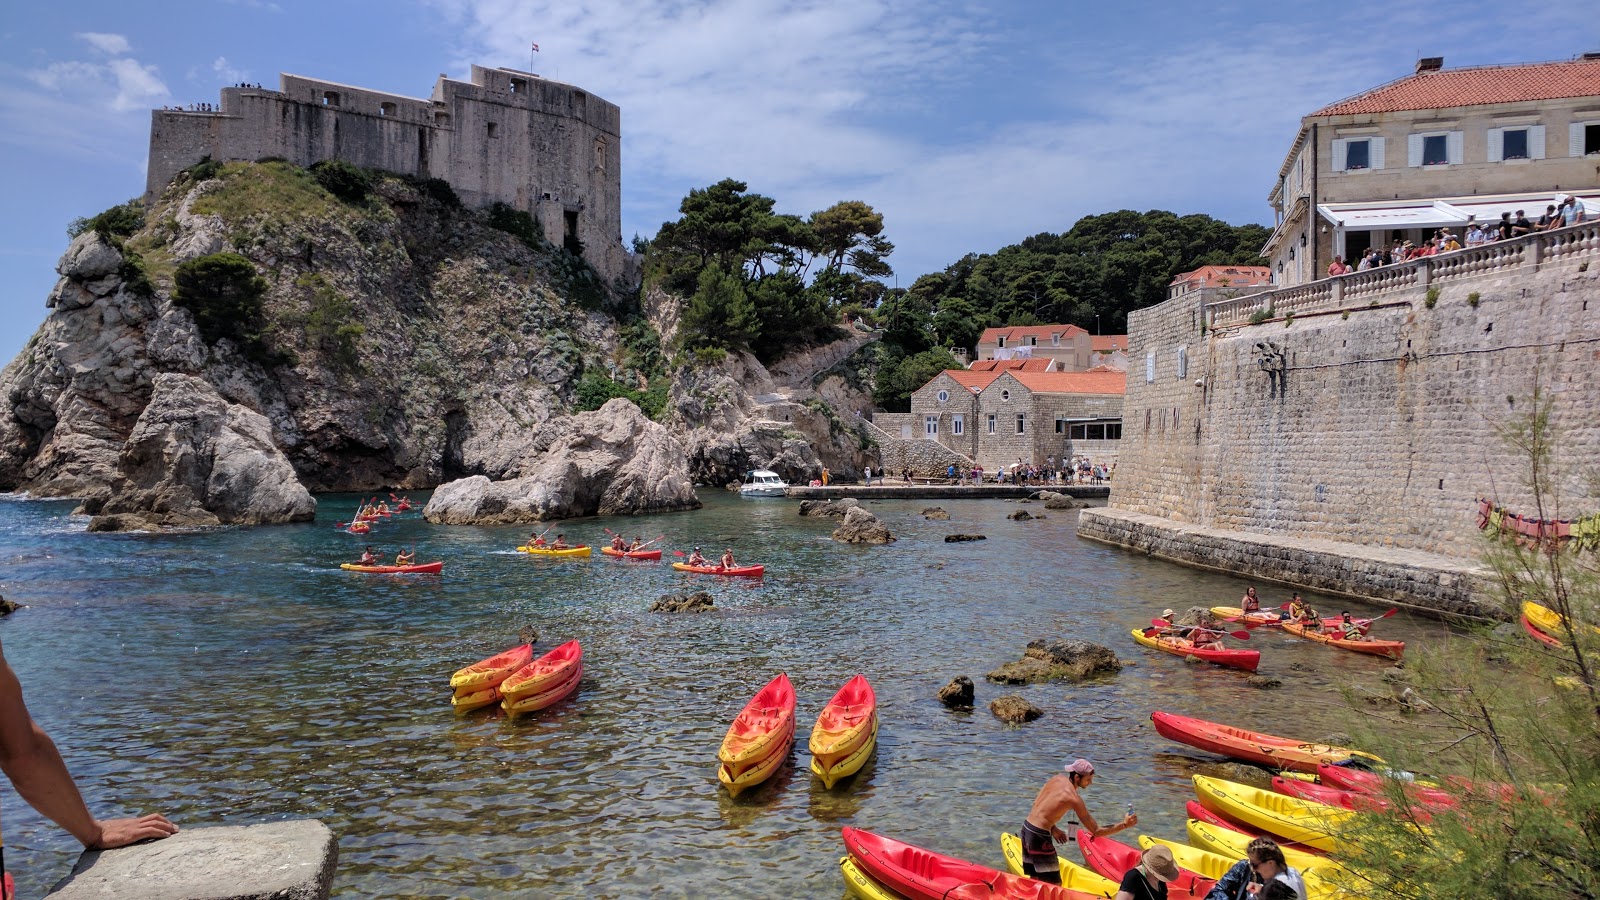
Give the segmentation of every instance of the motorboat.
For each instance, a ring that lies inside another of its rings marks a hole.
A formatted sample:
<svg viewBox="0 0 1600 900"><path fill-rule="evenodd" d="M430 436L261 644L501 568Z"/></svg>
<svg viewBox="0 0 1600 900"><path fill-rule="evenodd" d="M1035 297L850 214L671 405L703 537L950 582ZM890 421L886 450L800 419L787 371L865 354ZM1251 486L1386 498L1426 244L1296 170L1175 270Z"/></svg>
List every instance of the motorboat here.
<svg viewBox="0 0 1600 900"><path fill-rule="evenodd" d="M788 486L777 473L767 470L758 470L749 471L747 480L740 488L740 495L748 497L783 497Z"/></svg>

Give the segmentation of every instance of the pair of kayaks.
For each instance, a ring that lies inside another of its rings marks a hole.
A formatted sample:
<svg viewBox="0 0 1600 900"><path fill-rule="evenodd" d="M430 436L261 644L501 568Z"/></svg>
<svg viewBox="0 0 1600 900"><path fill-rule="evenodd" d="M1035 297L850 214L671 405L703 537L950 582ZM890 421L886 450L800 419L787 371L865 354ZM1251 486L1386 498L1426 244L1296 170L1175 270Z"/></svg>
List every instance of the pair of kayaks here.
<svg viewBox="0 0 1600 900"><path fill-rule="evenodd" d="M1563 647L1569 632L1567 620L1556 611L1530 601L1526 601L1522 604L1520 620L1523 626L1530 635L1549 646L1556 647ZM1600 627L1590 626L1591 630L1600 634Z"/></svg>
<svg viewBox="0 0 1600 900"><path fill-rule="evenodd" d="M683 562L673 562L672 567L677 570L702 574L709 574L727 576L760 577L764 574L764 565L753 565L726 567L719 565L693 565Z"/></svg>
<svg viewBox="0 0 1600 900"><path fill-rule="evenodd" d="M517 552L535 555L558 557L586 558L591 556L591 548L585 544L571 547L557 549L550 547L520 546L516 548Z"/></svg>
<svg viewBox="0 0 1600 900"><path fill-rule="evenodd" d="M1242 607L1230 606L1217 606L1209 608L1212 615L1224 621L1233 622L1259 627L1278 627L1289 621L1288 617L1276 610L1261 609L1247 614ZM1338 617L1324 617L1320 620L1325 628L1331 628L1340 624L1342 620ZM1354 619L1364 635L1374 620L1370 618Z"/></svg>
<svg viewBox="0 0 1600 900"><path fill-rule="evenodd" d="M790 752L795 732L796 703L793 687L786 674L781 673L754 695L733 721L718 751L718 778L734 797L773 776ZM858 772L874 752L879 727L875 693L865 676L858 674L847 681L822 709L807 744L813 758L809 769L829 790L841 780Z"/></svg>
<svg viewBox="0 0 1600 900"><path fill-rule="evenodd" d="M574 640L556 647L535 661L531 643L521 645L462 668L453 674L450 682L453 692L451 704L458 715L499 703L511 717L545 708L563 699L576 689L582 677L582 651L578 641Z"/></svg>
<svg viewBox="0 0 1600 900"><path fill-rule="evenodd" d="M1195 775L1192 782L1200 804L1223 818L1320 850L1332 852L1340 848L1339 831L1348 827L1355 811L1202 775Z"/></svg>
<svg viewBox="0 0 1600 900"><path fill-rule="evenodd" d="M1274 768L1314 773L1320 764L1356 762L1381 767L1383 763L1379 758L1353 749L1296 740L1161 711L1151 713L1151 719L1158 733L1171 740L1222 755Z"/></svg>
<svg viewBox="0 0 1600 900"><path fill-rule="evenodd" d="M429 563L406 565L366 565L347 563L341 564L340 568L344 570L366 573L389 574L438 574L442 572L443 561Z"/></svg>
<svg viewBox="0 0 1600 900"><path fill-rule="evenodd" d="M1192 656L1219 665L1255 672L1259 664L1260 652L1255 650L1231 649L1209 649L1196 647L1190 640L1179 637L1156 635L1153 628L1132 630L1133 638L1142 645L1164 651L1182 657Z"/></svg>
<svg viewBox="0 0 1600 900"><path fill-rule="evenodd" d="M620 550L610 547L604 547L601 551L604 555L612 557L639 560L660 560L663 554L660 549L631 551L625 550Z"/></svg>
<svg viewBox="0 0 1600 900"><path fill-rule="evenodd" d="M1319 628L1309 627L1306 623L1286 622L1281 626L1284 631L1305 639L1356 652L1386 657L1392 659L1401 659L1405 648L1405 642L1401 641L1368 639L1356 640L1345 639L1340 632L1328 633Z"/></svg>
<svg viewBox="0 0 1600 900"><path fill-rule="evenodd" d="M848 855L840 860L847 888L854 896L866 900L956 900L960 898L990 898L994 900L1103 900L1104 895L1050 884L920 848L858 828L844 827L841 833Z"/></svg>

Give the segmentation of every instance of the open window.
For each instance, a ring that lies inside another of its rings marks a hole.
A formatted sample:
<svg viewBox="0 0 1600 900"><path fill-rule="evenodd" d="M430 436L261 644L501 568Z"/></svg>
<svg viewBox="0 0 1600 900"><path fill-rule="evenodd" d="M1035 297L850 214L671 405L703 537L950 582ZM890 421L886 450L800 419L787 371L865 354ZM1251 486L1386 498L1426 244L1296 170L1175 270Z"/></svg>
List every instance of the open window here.
<svg viewBox="0 0 1600 900"><path fill-rule="evenodd" d="M397 104L393 102L381 102L379 109L379 115L385 117L393 117L397 112Z"/></svg>
<svg viewBox="0 0 1600 900"><path fill-rule="evenodd" d="M340 93L333 91L325 91L322 95L322 105L329 107L340 107Z"/></svg>

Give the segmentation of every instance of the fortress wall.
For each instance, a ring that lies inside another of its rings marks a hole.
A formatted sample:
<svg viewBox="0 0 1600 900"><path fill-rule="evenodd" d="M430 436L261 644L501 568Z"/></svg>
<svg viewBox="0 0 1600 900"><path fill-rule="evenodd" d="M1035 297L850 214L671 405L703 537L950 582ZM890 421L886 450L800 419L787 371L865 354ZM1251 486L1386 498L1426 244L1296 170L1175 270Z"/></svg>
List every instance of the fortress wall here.
<svg viewBox="0 0 1600 900"><path fill-rule="evenodd" d="M1474 498L1491 497L1514 511L1533 513L1526 457L1497 438L1496 428L1527 411L1536 385L1544 391L1561 441L1554 482L1563 501L1560 516L1572 519L1600 509L1600 499L1586 496L1582 478L1600 463L1600 228L1592 228L1560 259L1435 281L1437 303L1429 309L1424 283L1361 296L1359 306L1224 328L1199 337L1200 311L1180 298L1130 315L1130 373L1122 450L1110 509L1222 534L1265 535L1288 542L1325 539L1363 547L1419 551L1459 560L1475 559L1480 546ZM1263 342L1277 344L1285 355L1281 391L1258 363ZM1175 348L1188 345L1189 374L1177 377ZM1146 382L1144 360L1156 351L1156 380Z"/></svg>

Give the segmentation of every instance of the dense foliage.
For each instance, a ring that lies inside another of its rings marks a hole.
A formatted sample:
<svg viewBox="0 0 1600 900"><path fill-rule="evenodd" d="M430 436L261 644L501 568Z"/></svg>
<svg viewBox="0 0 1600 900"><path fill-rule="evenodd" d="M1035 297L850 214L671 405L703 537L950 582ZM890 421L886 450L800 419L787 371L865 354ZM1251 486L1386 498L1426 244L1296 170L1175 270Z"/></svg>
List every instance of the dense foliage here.
<svg viewBox="0 0 1600 900"><path fill-rule="evenodd" d="M176 268L173 302L191 312L203 339L211 345L225 338L233 340L246 356L261 362L270 362L271 356L262 338L267 325L263 299L269 286L248 259L235 253L225 252L194 258Z"/></svg>
<svg viewBox="0 0 1600 900"><path fill-rule="evenodd" d="M322 187L346 203L359 204L367 200L377 180L377 176L374 172L338 159L330 159L314 164L310 169L313 176Z"/></svg>
<svg viewBox="0 0 1600 900"><path fill-rule="evenodd" d="M1364 747L1382 755L1395 768L1426 774L1458 798L1458 806L1358 817L1348 826L1350 886L1358 896L1412 900L1446 897L1474 900L1593 898L1600 896L1600 630L1589 626L1600 621L1600 558L1572 541L1521 542L1493 540L1485 556L1500 581L1507 615L1516 616L1526 599L1563 615L1562 647L1543 647L1511 627L1407 652L1405 676L1426 706L1423 713L1388 713L1359 702L1354 730ZM1504 429L1501 436L1525 455L1536 516L1553 520L1574 512L1573 502L1590 511L1600 496L1593 484L1583 497L1559 496L1554 487L1559 457L1545 402L1535 395L1532 412ZM1388 795L1397 810L1409 810L1408 785L1395 780Z"/></svg>
<svg viewBox="0 0 1600 900"><path fill-rule="evenodd" d="M92 217L75 219L68 227L68 235L73 238L92 230L108 241L120 245L120 239L133 235L143 227L145 215L143 203L138 197L124 203L110 208Z"/></svg>
<svg viewBox="0 0 1600 900"><path fill-rule="evenodd" d="M886 260L894 247L883 235L883 217L862 201L845 201L806 217L776 213L774 199L749 192L746 183L727 178L707 188L693 190L680 204L681 219L663 224L654 240L635 244L645 251L648 276L668 289L689 297L679 331L682 349L748 350L767 363L794 348L832 337L844 306L849 303L873 305L884 294L884 286L876 279L893 273Z"/></svg>

